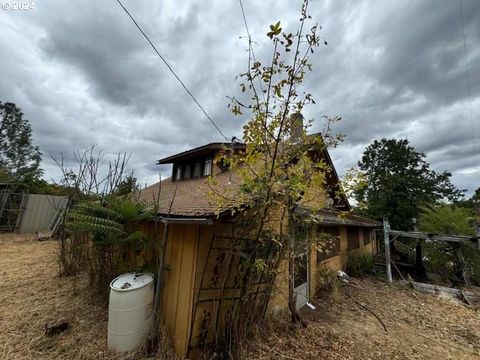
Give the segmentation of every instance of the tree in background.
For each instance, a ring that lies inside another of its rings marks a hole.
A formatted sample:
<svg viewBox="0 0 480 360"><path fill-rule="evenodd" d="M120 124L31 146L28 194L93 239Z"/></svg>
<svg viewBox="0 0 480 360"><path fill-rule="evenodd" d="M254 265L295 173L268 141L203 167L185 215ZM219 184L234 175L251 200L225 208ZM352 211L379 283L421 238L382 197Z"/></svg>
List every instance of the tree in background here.
<svg viewBox="0 0 480 360"><path fill-rule="evenodd" d="M6 102L4 103L0 102L0 114L1 118L0 129L0 170L3 178L7 178L11 181L29 183L40 179L42 172L39 166L41 158L41 154L38 147L32 145L32 134L30 125L28 120L24 119L22 111L14 103Z"/></svg>
<svg viewBox="0 0 480 360"><path fill-rule="evenodd" d="M469 200L471 203L471 207L477 210L480 209L480 187L478 188L477 188L474 194Z"/></svg>
<svg viewBox="0 0 480 360"><path fill-rule="evenodd" d="M135 178L132 173L131 175L126 176L122 181L120 181L116 188L115 195L120 196L126 195L139 191L140 189L139 185L137 183L137 178Z"/></svg>
<svg viewBox="0 0 480 360"><path fill-rule="evenodd" d="M477 215L480 215L480 188L479 186L474 193L471 198L463 200L463 199L455 203L459 206L467 208L474 209ZM479 220L480 222L480 217Z"/></svg>
<svg viewBox="0 0 480 360"><path fill-rule="evenodd" d="M460 235L473 236L475 232L474 227L474 219L473 212L471 209L448 205L442 205L428 208L423 208L420 218L419 229L422 231L429 233L437 233L453 235Z"/></svg>
<svg viewBox="0 0 480 360"><path fill-rule="evenodd" d="M362 205L366 214L375 218L388 217L393 229L409 230L413 227L412 218L418 218L422 206L435 204L444 199L451 201L459 200L465 191L456 189L450 181L451 173L447 172L438 173L431 169L429 163L425 161L426 155L415 150L409 143L407 139L383 139L375 141L367 147L358 166L366 178L365 186L354 190L355 200Z"/></svg>

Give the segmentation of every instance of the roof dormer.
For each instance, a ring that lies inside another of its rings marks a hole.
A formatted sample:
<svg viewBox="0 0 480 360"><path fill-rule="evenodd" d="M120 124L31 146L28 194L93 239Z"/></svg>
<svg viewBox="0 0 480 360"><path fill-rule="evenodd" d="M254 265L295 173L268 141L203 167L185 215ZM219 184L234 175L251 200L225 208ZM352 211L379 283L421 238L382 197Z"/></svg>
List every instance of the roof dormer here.
<svg viewBox="0 0 480 360"><path fill-rule="evenodd" d="M233 147L233 150L242 150L246 148L245 144L239 143L211 143L206 145L199 147L159 160L158 160L157 164L173 164L172 171L172 181L179 181L205 177L218 174L217 173L226 170L218 164L214 164L213 160L219 151Z"/></svg>

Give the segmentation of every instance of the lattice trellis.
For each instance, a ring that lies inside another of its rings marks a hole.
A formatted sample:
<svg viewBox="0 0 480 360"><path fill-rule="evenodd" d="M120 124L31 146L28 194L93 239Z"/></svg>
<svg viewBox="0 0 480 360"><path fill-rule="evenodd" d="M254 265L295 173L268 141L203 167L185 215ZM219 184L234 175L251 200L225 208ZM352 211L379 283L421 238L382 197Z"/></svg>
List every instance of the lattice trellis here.
<svg viewBox="0 0 480 360"><path fill-rule="evenodd" d="M255 242L249 239L224 236L212 236L205 261L199 287L195 297L192 320L192 332L198 333L197 337L190 338L190 348L195 347L215 346L230 348L233 340L243 335L252 323L264 317L272 289L280 256L279 246L272 241L264 242ZM193 326L199 327L199 331L194 331Z"/></svg>

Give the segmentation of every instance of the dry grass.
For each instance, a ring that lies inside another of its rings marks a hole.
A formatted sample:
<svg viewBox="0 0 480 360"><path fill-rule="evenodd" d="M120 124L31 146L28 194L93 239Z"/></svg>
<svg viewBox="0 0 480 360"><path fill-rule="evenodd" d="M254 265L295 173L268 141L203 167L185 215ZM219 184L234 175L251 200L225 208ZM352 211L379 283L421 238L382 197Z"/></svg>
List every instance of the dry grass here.
<svg viewBox="0 0 480 360"><path fill-rule="evenodd" d="M269 331L259 330L257 338L249 343L242 358L247 359L420 359L480 359L480 315L478 311L428 294L418 293L406 288L390 287L381 282L367 279L359 281L355 286L344 287L334 300L324 298L315 300L316 310L304 310L303 315L308 324L306 328L293 327L287 323L277 323ZM57 243L53 241L39 242L33 239L10 234L0 234L0 277L1 281L0 302L0 359L137 359L145 357L140 353L116 355L106 351L107 323L107 305L92 300L85 292L87 288L84 277L58 277ZM65 333L52 337L46 336L44 332L45 323L66 319L70 324L70 329ZM355 300L371 309L382 319L388 330L386 334L376 318L358 305ZM173 359L172 353L159 355L156 359ZM163 349L170 349L169 344L163 344Z"/></svg>
<svg viewBox="0 0 480 360"><path fill-rule="evenodd" d="M28 237L11 234L0 234L0 276L2 287L0 293L0 359L135 359L144 357L140 353L116 355L108 352L106 344L108 315L106 303L100 303L90 298L86 292L87 285L84 276L72 277L58 277L58 246L56 241L40 242ZM69 321L70 327L65 333L50 337L45 335L45 324L61 320Z"/></svg>
<svg viewBox="0 0 480 360"><path fill-rule="evenodd" d="M273 329L261 332L257 338L248 344L245 359L393 359L480 359L480 313L472 308L427 294L419 293L407 288L391 287L379 281L365 279L360 281L353 287L344 287L342 299L332 302L327 299L316 299L317 310L303 309L303 315L309 325L305 328L284 324L276 324ZM356 301L373 310L387 326L387 334L378 320L371 314L354 302Z"/></svg>

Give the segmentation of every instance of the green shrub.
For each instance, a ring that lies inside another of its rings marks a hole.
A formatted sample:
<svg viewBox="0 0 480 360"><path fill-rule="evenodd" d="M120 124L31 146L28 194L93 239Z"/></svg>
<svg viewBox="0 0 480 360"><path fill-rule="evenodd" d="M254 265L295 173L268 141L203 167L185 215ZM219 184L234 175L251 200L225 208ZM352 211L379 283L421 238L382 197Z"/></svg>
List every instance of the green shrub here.
<svg viewBox="0 0 480 360"><path fill-rule="evenodd" d="M107 296L109 289L108 283L114 278L124 272L136 270L148 266L147 260L141 255L142 249L146 252L152 252L156 243L144 232L141 223L153 219L153 213L148 211L147 204L130 197L116 197L112 196L96 202L90 201L82 202L73 207L68 211L65 221L66 232L71 239L68 244L63 240L60 258L64 269L87 269L91 288L96 293Z"/></svg>
<svg viewBox="0 0 480 360"><path fill-rule="evenodd" d="M337 272L329 268L322 266L320 266L317 271L316 278L317 276L318 290L317 296L327 295L332 301L337 301L341 296L341 284L337 276Z"/></svg>
<svg viewBox="0 0 480 360"><path fill-rule="evenodd" d="M469 246L463 245L462 250L467 266L468 271L470 278L474 286L480 286L480 252L479 250Z"/></svg>
<svg viewBox="0 0 480 360"><path fill-rule="evenodd" d="M352 252L348 254L347 265L346 270L348 275L355 277L363 277L368 274L372 273L375 262L373 255L365 253Z"/></svg>

